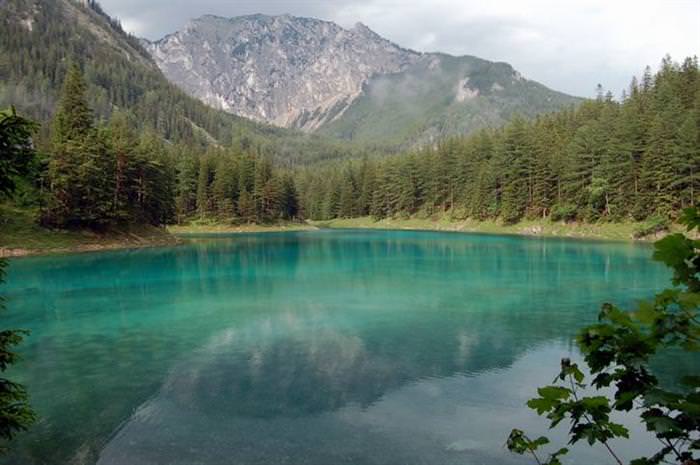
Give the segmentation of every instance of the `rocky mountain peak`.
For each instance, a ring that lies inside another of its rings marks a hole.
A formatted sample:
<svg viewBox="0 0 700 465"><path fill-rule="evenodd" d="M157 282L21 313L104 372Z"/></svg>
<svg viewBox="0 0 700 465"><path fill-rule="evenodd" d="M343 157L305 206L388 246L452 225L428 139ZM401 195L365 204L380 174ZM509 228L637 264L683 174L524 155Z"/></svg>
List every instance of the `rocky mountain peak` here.
<svg viewBox="0 0 700 465"><path fill-rule="evenodd" d="M373 75L399 72L419 59L421 54L404 49L381 37L359 22L353 29L345 29L332 22L286 15L274 16L258 14L231 18L206 15L190 21L185 28L158 41L146 44L149 51L166 76L192 95L215 107L253 119L281 126L313 130L341 115L361 92L363 84Z"/></svg>

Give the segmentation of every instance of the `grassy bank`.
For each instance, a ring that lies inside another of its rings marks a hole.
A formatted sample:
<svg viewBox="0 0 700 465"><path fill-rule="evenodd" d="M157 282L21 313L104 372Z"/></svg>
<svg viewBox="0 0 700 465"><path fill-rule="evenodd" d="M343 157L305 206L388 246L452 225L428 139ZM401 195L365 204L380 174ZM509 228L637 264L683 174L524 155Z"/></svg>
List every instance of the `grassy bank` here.
<svg viewBox="0 0 700 465"><path fill-rule="evenodd" d="M553 222L546 220L527 220L511 225L504 225L496 221L457 220L445 216L434 219L415 218L397 219L383 219L378 221L370 217L353 218L311 222L314 226L330 228L357 228L423 230L470 232L497 234L511 234L553 237L564 237L630 241L635 240L652 241L658 239L659 235L652 235L642 238L634 238L635 232L644 227L646 223L638 222L610 223L567 223ZM679 229L674 226L672 230Z"/></svg>
<svg viewBox="0 0 700 465"><path fill-rule="evenodd" d="M315 226L305 223L294 223L290 222L266 225L247 224L243 225L234 225L203 221L160 228L144 225L133 225L116 228L100 233L88 231L62 230L42 228L38 223L38 210L18 208L7 204L0 204L0 257L16 257L21 256L79 252L176 245L186 241L179 235L196 234L218 234L271 232L313 230Z"/></svg>
<svg viewBox="0 0 700 465"><path fill-rule="evenodd" d="M142 225L127 226L100 233L88 231L78 231L47 229L40 226L37 221L38 210L32 209L23 209L2 205L0 209L0 257L9 257L58 253L80 252L174 245L178 244L183 241L169 233L165 229Z"/></svg>
<svg viewBox="0 0 700 465"><path fill-rule="evenodd" d="M319 229L315 226L307 223L295 222L284 222L272 224L244 224L240 225L224 224L207 221L197 221L181 225L172 225L167 227L167 231L172 234L180 235L197 234L222 234L245 233L279 232L288 231L301 231Z"/></svg>
<svg viewBox="0 0 700 465"><path fill-rule="evenodd" d="M495 221L455 220L445 216L433 219L417 218L375 220L370 217L331 220L327 221L291 222L266 225L249 224L243 225L224 224L208 221L197 221L182 225L175 225L164 228L140 225L124 227L101 233L94 232L46 229L38 225L37 219L38 211L30 209L22 209L0 204L0 257L79 252L176 245L184 242L183 236L191 234L218 234L302 231L320 228L357 228L423 230L469 232L597 239L635 241L635 232L644 227L645 223L628 222L624 223L557 223L544 220L530 220L511 225L504 225ZM654 241L659 235L651 235L638 240ZM681 229L674 226L672 230Z"/></svg>

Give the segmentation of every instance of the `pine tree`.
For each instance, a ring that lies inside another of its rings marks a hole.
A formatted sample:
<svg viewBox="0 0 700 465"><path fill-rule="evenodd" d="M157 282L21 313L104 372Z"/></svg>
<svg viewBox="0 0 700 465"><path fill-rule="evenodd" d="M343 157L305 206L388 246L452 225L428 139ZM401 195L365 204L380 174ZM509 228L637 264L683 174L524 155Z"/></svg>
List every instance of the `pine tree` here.
<svg viewBox="0 0 700 465"><path fill-rule="evenodd" d="M501 217L506 224L517 222L523 217L527 209L528 201L531 197L532 156L532 149L528 143L528 136L525 129L525 122L517 117L505 130L503 141L500 148L499 156L503 178Z"/></svg>
<svg viewBox="0 0 700 465"><path fill-rule="evenodd" d="M243 223L251 223L255 222L256 218L255 203L253 198L251 194L245 189L243 189L240 194L238 201L237 207L238 211L238 215Z"/></svg>
<svg viewBox="0 0 700 465"><path fill-rule="evenodd" d="M281 182L282 192L281 190L280 209L282 218L289 220L297 218L299 211L299 207L297 197L297 191L293 177L288 173L282 177Z"/></svg>
<svg viewBox="0 0 700 465"><path fill-rule="evenodd" d="M270 160L266 158L259 158L255 160L255 169L253 190L252 192L255 205L255 217L257 222L267 222L270 211L269 205L276 200L272 197L273 191L272 187L268 185L272 178L272 164Z"/></svg>
<svg viewBox="0 0 700 465"><path fill-rule="evenodd" d="M112 187L113 169L104 134L95 129L92 122L92 112L88 105L85 93L86 87L78 66L74 65L69 69L63 88L63 92L52 125L52 153L48 169L50 197L43 219L50 224L61 226L94 227L104 227L112 221L111 215L113 202Z"/></svg>
<svg viewBox="0 0 700 465"><path fill-rule="evenodd" d="M201 219L205 218L212 210L211 205L210 186L212 181L213 175L211 164L211 160L209 155L205 155L200 158L197 182L197 191L196 198L197 212Z"/></svg>
<svg viewBox="0 0 700 465"><path fill-rule="evenodd" d="M364 157L359 172L359 187L360 191L357 204L358 212L358 216L366 216L370 214L373 193L376 188L376 169L375 164Z"/></svg>
<svg viewBox="0 0 700 465"><path fill-rule="evenodd" d="M130 204L133 199L132 194L133 188L131 180L133 174L136 145L136 139L129 125L128 116L121 112L115 112L112 116L109 123L109 148L114 158L114 170L112 210L111 214L115 221L126 221L133 213L130 209Z"/></svg>
<svg viewBox="0 0 700 465"><path fill-rule="evenodd" d="M685 209L696 205L698 189L700 188L700 134L696 120L696 116L691 112L686 117L681 125L678 129L678 143L675 148L674 155L674 165L678 171L674 174L674 181L670 187L677 195L679 203L679 208Z"/></svg>
<svg viewBox="0 0 700 465"><path fill-rule="evenodd" d="M356 216L357 209L356 204L357 198L358 196L356 182L352 170L348 166L341 176L338 203L338 217L349 218Z"/></svg>
<svg viewBox="0 0 700 465"><path fill-rule="evenodd" d="M175 184L176 176L171 161L167 156L165 148L159 138L154 133L146 131L142 134L137 149L138 156L136 162L135 175L133 181L135 188L135 197L137 212L135 219L154 225L160 225L170 223L175 217Z"/></svg>
<svg viewBox="0 0 700 465"><path fill-rule="evenodd" d="M212 189L212 199L218 218L225 221L230 221L235 214L235 210L234 206L238 195L238 174L236 170L236 163L233 158L226 156L221 156L215 168Z"/></svg>
<svg viewBox="0 0 700 465"><path fill-rule="evenodd" d="M198 161L194 155L185 149L180 149L175 162L176 172L176 200L175 198L177 223L180 224L195 213L196 209L196 199L199 169L199 165Z"/></svg>
<svg viewBox="0 0 700 465"><path fill-rule="evenodd" d="M1 155L0 160L0 196L8 196L15 191L17 178L28 173L35 156L31 138L37 129L37 124L16 114L14 107L7 110L0 111L0 151Z"/></svg>
<svg viewBox="0 0 700 465"><path fill-rule="evenodd" d="M91 134L94 129L92 109L88 105L86 94L86 84L81 71L77 64L73 63L69 67L64 82L58 107L52 123L52 138L54 146L73 141L83 141Z"/></svg>
<svg viewBox="0 0 700 465"><path fill-rule="evenodd" d="M5 440L11 440L19 432L27 429L37 419L28 401L28 395L24 386L4 377L5 371L18 360L18 355L15 351L15 346L21 343L23 338L27 333L21 330L4 329L0 331L0 371L4 375L0 377L0 436ZM22 173L30 160L35 156L31 142L31 135L35 128L34 123L19 116L12 110L0 113L0 181L0 195L9 196L13 193L15 186L13 177ZM0 258L0 287L4 282L7 262ZM0 312L4 311L4 298L0 295ZM0 453L4 452L4 448L0 446Z"/></svg>

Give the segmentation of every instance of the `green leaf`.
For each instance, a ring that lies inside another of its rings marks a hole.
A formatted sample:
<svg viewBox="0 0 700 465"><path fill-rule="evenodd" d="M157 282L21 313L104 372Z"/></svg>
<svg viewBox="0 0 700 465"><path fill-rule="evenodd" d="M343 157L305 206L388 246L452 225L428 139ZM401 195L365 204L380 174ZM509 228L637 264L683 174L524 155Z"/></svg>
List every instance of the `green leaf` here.
<svg viewBox="0 0 700 465"><path fill-rule="evenodd" d="M545 386L537 390L538 394L544 399L555 401L568 399L572 393L570 389L558 386Z"/></svg>
<svg viewBox="0 0 700 465"><path fill-rule="evenodd" d="M656 433L665 433L678 430L678 426L674 420L666 416L648 416L644 418L644 422L645 422L649 431L653 431Z"/></svg>
<svg viewBox="0 0 700 465"><path fill-rule="evenodd" d="M693 251L691 241L681 234L672 234L656 242L655 247L656 250L653 255L654 259L663 263L672 268L676 268L678 266L683 264L685 259L689 257Z"/></svg>
<svg viewBox="0 0 700 465"><path fill-rule="evenodd" d="M682 383L687 386L695 388L700 388L700 376L694 375L690 376L685 376L681 379L681 383Z"/></svg>
<svg viewBox="0 0 700 465"><path fill-rule="evenodd" d="M690 208L684 209L679 221L680 223L685 225L688 231L692 231L694 229L700 230L700 211L696 208Z"/></svg>
<svg viewBox="0 0 700 465"><path fill-rule="evenodd" d="M551 410L555 407L555 402L547 399L535 398L537 399L532 399L527 402L527 406L531 409L535 410L540 415Z"/></svg>
<svg viewBox="0 0 700 465"><path fill-rule="evenodd" d="M659 313L656 309L653 303L647 301L643 301L639 303L638 310L634 312L634 317L640 322L644 324L651 325L656 319L659 315Z"/></svg>
<svg viewBox="0 0 700 465"><path fill-rule="evenodd" d="M612 432L615 437L618 437L629 438L629 430L622 425L614 423L609 423L608 426L609 430Z"/></svg>

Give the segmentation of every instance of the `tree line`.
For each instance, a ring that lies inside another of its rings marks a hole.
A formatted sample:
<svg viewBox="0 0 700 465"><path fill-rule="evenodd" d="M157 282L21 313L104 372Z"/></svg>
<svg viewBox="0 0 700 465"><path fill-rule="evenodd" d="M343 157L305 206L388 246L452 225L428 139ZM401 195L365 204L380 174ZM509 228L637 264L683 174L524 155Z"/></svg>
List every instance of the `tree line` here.
<svg viewBox="0 0 700 465"><path fill-rule="evenodd" d="M399 216L449 214L458 218L499 219L511 224L525 218L549 218L553 220L607 221L642 220L651 217L675 218L681 210L697 202L700 185L700 84L697 58L688 58L680 65L666 57L655 75L647 68L640 82L635 77L619 102L599 88L598 97L573 108L539 117L530 121L517 117L504 127L480 131L472 136L449 139L432 147L380 161L368 159L299 170L297 182L303 214L314 219L372 215L376 218Z"/></svg>
<svg viewBox="0 0 700 465"><path fill-rule="evenodd" d="M241 143L225 148L213 144L204 154L201 147L170 143L149 130L138 131L131 115L125 112L115 111L107 121L98 123L88 101L87 86L80 68L74 64L68 71L57 108L50 125L50 141L36 153L29 149L11 160L4 160L15 174L7 177L8 183L24 176L33 186L41 211L40 220L44 226L63 228L85 228L101 230L124 224L148 224L156 226L195 219L212 219L229 222L270 222L282 219L289 220L297 218L298 210L294 180L289 172L276 169L270 159L256 152L256 147L240 139Z"/></svg>
<svg viewBox="0 0 700 465"><path fill-rule="evenodd" d="M199 145L177 144L138 126L130 113L114 111L108 120L97 120L88 100L87 85L78 65L70 66L50 128L50 138L26 171L41 206L41 220L46 226L100 229L123 223L163 224L201 219L231 223L369 216L377 217L450 215L455 218L498 219L510 224L525 218L547 218L559 221L608 221L643 220L652 217L674 219L683 208L696 204L700 182L700 82L697 58L688 58L680 65L666 57L655 75L648 68L639 82L634 78L628 90L619 101L600 91L598 97L577 107L528 120L517 117L503 128L480 131L473 136L449 139L431 147L390 157L323 163L302 167L280 167L263 147L242 136L225 147L212 141L206 151Z"/></svg>

